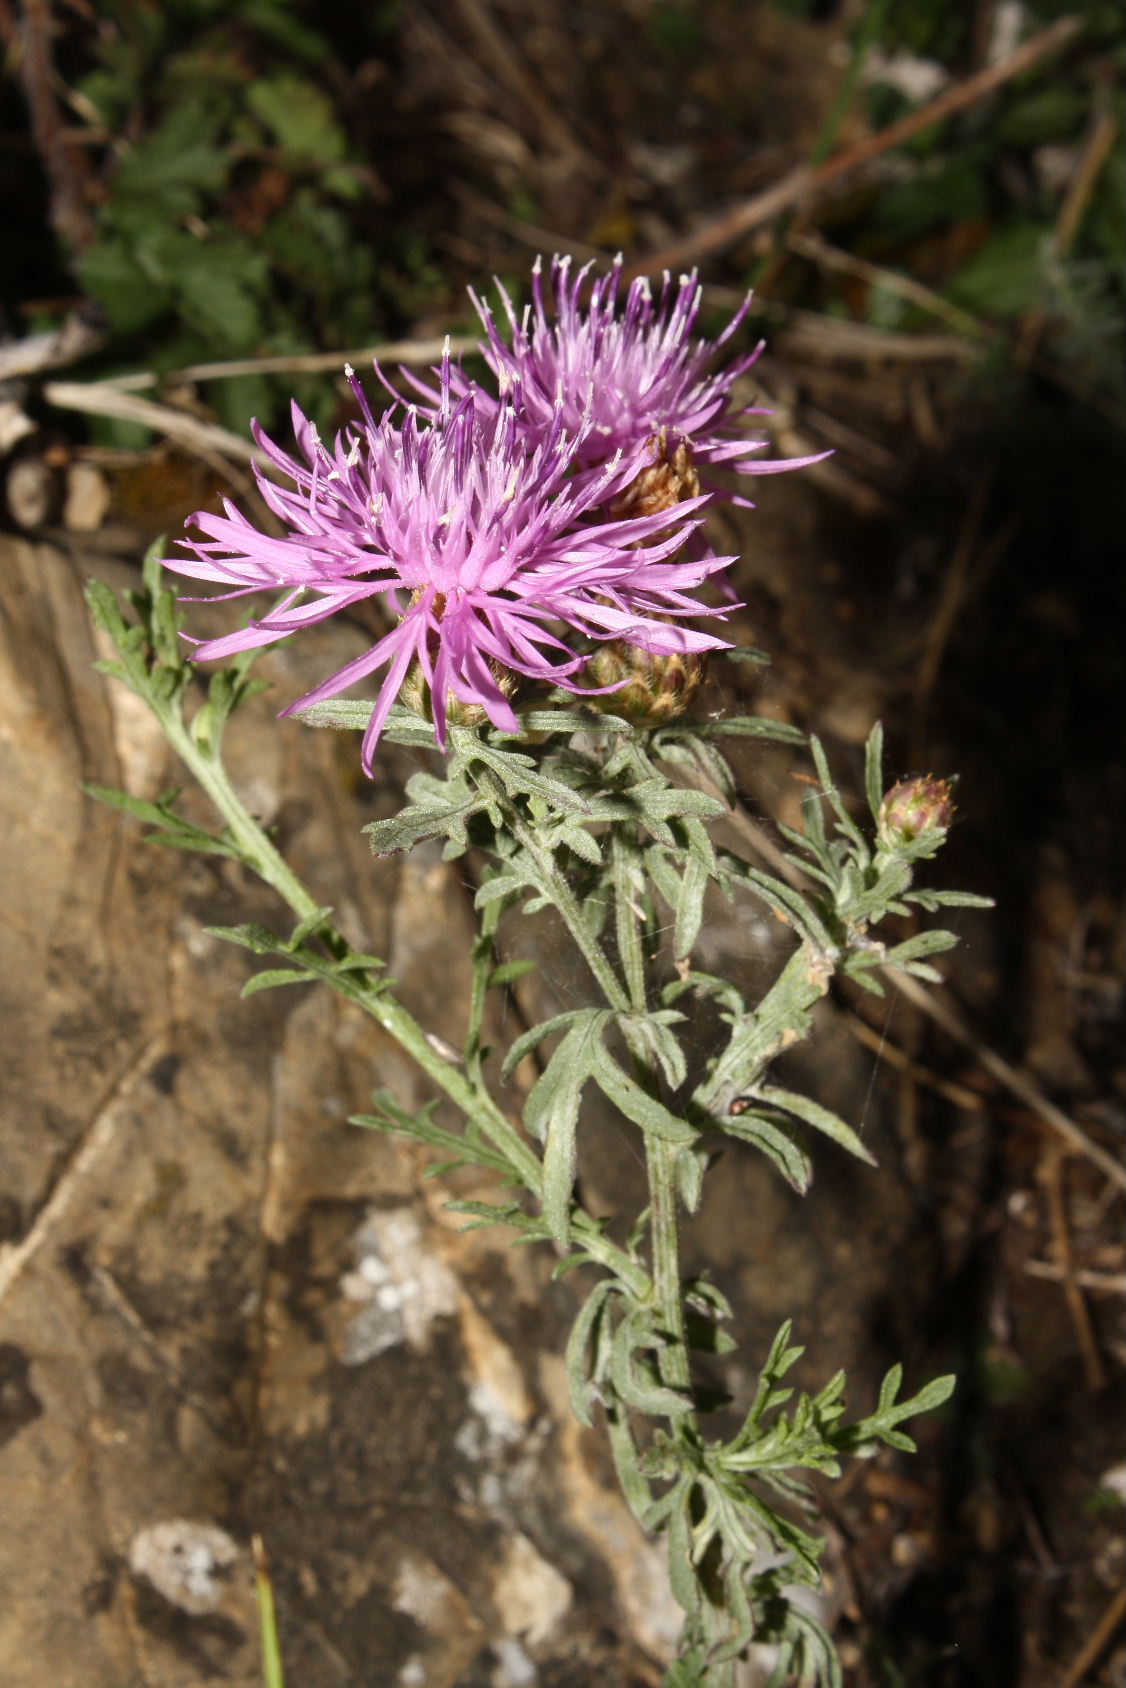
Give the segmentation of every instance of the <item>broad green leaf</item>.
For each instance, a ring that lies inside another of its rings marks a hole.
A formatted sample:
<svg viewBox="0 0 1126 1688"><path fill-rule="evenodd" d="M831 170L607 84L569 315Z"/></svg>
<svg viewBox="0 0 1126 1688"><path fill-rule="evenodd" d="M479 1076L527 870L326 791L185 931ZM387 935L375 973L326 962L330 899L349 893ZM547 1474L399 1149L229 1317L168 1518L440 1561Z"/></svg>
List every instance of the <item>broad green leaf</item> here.
<svg viewBox="0 0 1126 1688"><path fill-rule="evenodd" d="M307 938L324 927L334 911L331 906L324 906L302 919L295 927L286 946L294 952L301 947Z"/></svg>
<svg viewBox="0 0 1126 1688"><path fill-rule="evenodd" d="M967 892L955 891L912 891L905 894L905 900L932 912L942 907L993 908L996 904L993 898Z"/></svg>
<svg viewBox="0 0 1126 1688"><path fill-rule="evenodd" d="M800 728L765 717L727 717L717 723L698 724L695 729L701 736L714 737L732 736L764 739L786 744L805 745L808 737Z"/></svg>
<svg viewBox="0 0 1126 1688"><path fill-rule="evenodd" d="M375 700L334 698L313 704L296 712L296 717L307 725L345 730L352 729L362 731L366 729L376 705Z"/></svg>
<svg viewBox="0 0 1126 1688"><path fill-rule="evenodd" d="M577 1162L576 1136L583 1080L567 1081L556 1089L551 1107L541 1121L544 1139L542 1200L544 1217L554 1239L565 1247L571 1240L570 1210Z"/></svg>
<svg viewBox="0 0 1126 1688"><path fill-rule="evenodd" d="M650 1310L638 1307L622 1320L614 1336L612 1352L612 1373L615 1392L626 1405L648 1416L680 1417L690 1403L686 1395L657 1381L655 1360L635 1363L635 1355L640 1351L652 1354L660 1347L660 1340L649 1322Z"/></svg>
<svg viewBox="0 0 1126 1688"><path fill-rule="evenodd" d="M464 823L485 807L484 801L478 793L458 800L449 800L427 804L414 804L398 815L382 821L370 823L362 829L368 836L373 855L389 855L406 851L422 840L433 837L447 837L464 847L467 841Z"/></svg>
<svg viewBox="0 0 1126 1688"><path fill-rule="evenodd" d="M236 927L212 926L204 928L207 934L249 949L254 953L262 955L282 953L285 949L284 942L273 932L260 923L245 923Z"/></svg>
<svg viewBox="0 0 1126 1688"><path fill-rule="evenodd" d="M1017 222L994 233L984 246L965 264L945 289L948 298L965 309L987 317L1010 319L1021 315L1038 302L1044 288L1044 253L1051 232L1043 223Z"/></svg>
<svg viewBox="0 0 1126 1688"><path fill-rule="evenodd" d="M775 877L748 867L741 876L744 882L758 890L763 897L805 941L821 952L832 952L835 948L832 936L820 916L812 906L810 899Z"/></svg>
<svg viewBox="0 0 1126 1688"><path fill-rule="evenodd" d="M167 311L171 304L173 289L156 286L138 262L130 245L122 239L109 234L96 238L79 260L78 271L84 288L104 309L111 327L125 335L131 335L147 327Z"/></svg>
<svg viewBox="0 0 1126 1688"><path fill-rule="evenodd" d="M544 1141L543 1200L544 1217L554 1239L565 1246L570 1240L570 1208L576 1161L576 1136L581 1099L609 1013L598 1010L571 1026L529 1095L524 1116L527 1129Z"/></svg>
<svg viewBox="0 0 1126 1688"><path fill-rule="evenodd" d="M675 1177L677 1190L687 1212L693 1214L698 1212L702 1197L703 1177L708 1165L710 1157L707 1150L693 1145L686 1145L678 1151L675 1163Z"/></svg>
<svg viewBox="0 0 1126 1688"><path fill-rule="evenodd" d="M932 930L916 934L887 952L885 959L887 965L901 967L909 962L950 950L957 944L957 939L950 931Z"/></svg>
<svg viewBox="0 0 1126 1688"><path fill-rule="evenodd" d="M134 797L123 791L87 782L82 787L84 792L95 799L147 823L162 828L167 828L171 825L179 824L178 819L171 811L171 806L181 794L177 788L165 794L158 804Z"/></svg>
<svg viewBox="0 0 1126 1688"><path fill-rule="evenodd" d="M450 738L458 757L464 765L482 762L497 775L509 796L532 795L540 797L553 809L566 813L588 815L591 809L586 800L562 783L538 773L531 757L493 745L464 729L452 729ZM451 761L451 771L455 771L456 763Z"/></svg>
<svg viewBox="0 0 1126 1688"><path fill-rule="evenodd" d="M618 1023L630 1047L657 1061L667 1082L673 1089L677 1089L685 1080L687 1069L686 1055L682 1045L670 1026L684 1022L685 1016L678 1010L667 1008L645 1015L618 1015Z"/></svg>
<svg viewBox="0 0 1126 1688"><path fill-rule="evenodd" d="M522 712L520 716L520 730L516 733L507 733L497 729L491 729L490 737L496 741L527 737L532 733L633 732L632 724L625 719L606 714L558 709L560 710L537 710Z"/></svg>
<svg viewBox="0 0 1126 1688"><path fill-rule="evenodd" d="M495 988L513 983L537 969L538 963L530 959L514 959L497 965L489 974L487 982L489 988Z"/></svg>
<svg viewBox="0 0 1126 1688"><path fill-rule="evenodd" d="M601 866L603 860L601 847L597 841L577 819L562 824L552 837L553 849L564 845L592 866Z"/></svg>
<svg viewBox="0 0 1126 1688"><path fill-rule="evenodd" d="M273 133L279 145L295 159L322 164L340 163L345 157L347 149L345 134L335 117L333 104L321 90L305 78L284 72L252 82L246 96L249 106Z"/></svg>
<svg viewBox="0 0 1126 1688"><path fill-rule="evenodd" d="M678 1499L670 1513L667 1526L669 1579L671 1590L677 1602L686 1613L693 1614L701 1600L701 1594L692 1560L691 1528L688 1515L691 1502L692 1484L685 1478L678 1492Z"/></svg>
<svg viewBox="0 0 1126 1688"><path fill-rule="evenodd" d="M224 182L231 168L230 154L216 142L216 131L211 116L200 108L185 104L172 107L156 129L131 147L121 156L114 183L114 196L158 208L168 216L181 216L198 208L202 192L214 190Z"/></svg>

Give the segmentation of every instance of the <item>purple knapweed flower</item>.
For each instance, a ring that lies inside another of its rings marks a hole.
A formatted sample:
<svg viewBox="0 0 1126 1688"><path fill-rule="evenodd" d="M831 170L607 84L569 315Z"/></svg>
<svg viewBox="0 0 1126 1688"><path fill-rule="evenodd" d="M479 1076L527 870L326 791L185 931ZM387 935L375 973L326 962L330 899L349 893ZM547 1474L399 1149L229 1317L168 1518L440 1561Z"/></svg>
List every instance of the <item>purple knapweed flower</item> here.
<svg viewBox="0 0 1126 1688"><path fill-rule="evenodd" d="M565 641L568 631L596 641L618 640L657 654L723 648L728 642L679 623L685 617L722 614L685 595L731 558L675 558L707 498L682 502L670 529L670 512L607 521L596 514L621 466L613 459L599 475L577 479L572 471L592 425L588 418L569 431L563 404L531 448L512 404L495 405L489 415L453 391L448 357L442 367L439 411L428 423L412 406L398 427L389 413L376 423L353 371L348 371L363 419L329 450L295 404L292 417L303 464L283 451L254 424L254 436L267 457L294 483L294 491L257 476L264 501L289 530L281 538L261 532L227 501L222 516L199 511L189 521L204 536L179 542L191 555L164 560L184 575L230 585L232 596L279 588L285 595L269 612L237 632L198 644L196 657L210 660L274 642L367 598L382 595L397 623L369 649L280 713L291 714L387 668L361 750L366 773L390 709L414 664L430 693L437 743L444 746L449 697L480 707L497 727L517 731L518 723L497 674L516 673L581 692L576 676L588 660Z"/></svg>
<svg viewBox="0 0 1126 1688"><path fill-rule="evenodd" d="M474 393L479 409L517 400L520 417L531 445L548 436L561 406L565 429L583 439L576 455L580 470L593 471L623 452L623 473L637 453L648 449L650 464L673 464L679 452L686 465L679 484L690 494L696 490L695 470L725 466L747 475L777 473L817 461L819 456L779 460L754 460L769 441L740 432L743 418L770 412L735 405L731 389L759 357L763 343L718 371L708 369L716 352L732 339L750 308L750 295L713 342L694 334L703 294L695 273L681 277L675 290L667 272L656 300L645 277L632 281L619 312L621 256L609 272L589 281L589 300L581 303L593 267L587 263L572 278L569 258L556 256L550 261L554 321L545 307L541 261L533 269L532 302L519 316L503 285L497 284L513 343L507 345L489 307L470 291L488 339L481 349L500 386L500 402L475 388L465 376L455 372L457 390ZM420 381L419 390L433 397Z"/></svg>

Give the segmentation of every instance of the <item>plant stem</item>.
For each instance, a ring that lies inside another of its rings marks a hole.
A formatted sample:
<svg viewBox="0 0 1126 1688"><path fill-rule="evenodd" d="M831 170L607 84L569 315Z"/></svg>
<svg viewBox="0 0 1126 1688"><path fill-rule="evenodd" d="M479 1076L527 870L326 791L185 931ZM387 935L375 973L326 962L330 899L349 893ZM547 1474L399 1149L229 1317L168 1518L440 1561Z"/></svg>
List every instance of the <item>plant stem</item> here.
<svg viewBox="0 0 1126 1688"><path fill-rule="evenodd" d="M539 840L513 807L501 785L487 770L485 778L502 804L512 832L534 863L539 875L539 889L553 903L594 976L609 1006L618 1012L630 1012L630 998L598 941L587 925L580 906L565 876L560 872L550 851L545 851Z"/></svg>
<svg viewBox="0 0 1126 1688"><path fill-rule="evenodd" d="M383 988L354 991L347 992L415 1061L506 1158L524 1185L538 1198L542 1188L541 1162L488 1093L474 1085L458 1066L436 1051L413 1016ZM149 702L170 744L193 774L227 824L244 863L279 894L300 920L317 914L319 905L239 799L221 763L197 742L181 718L177 707L150 696ZM573 1224L576 1239L593 1258L628 1284L635 1295L645 1296L650 1290L648 1276L626 1252L601 1234L591 1217L581 1210ZM343 955L349 947L341 935L333 933Z"/></svg>
<svg viewBox="0 0 1126 1688"><path fill-rule="evenodd" d="M693 1107L711 1113L728 1105L733 1095L754 1085L772 1059L808 1032L810 1010L827 993L833 970L828 958L813 954L804 943L790 958L783 971L752 1015L734 1027L728 1045L692 1097Z"/></svg>
<svg viewBox="0 0 1126 1688"><path fill-rule="evenodd" d="M618 830L613 833L611 844L614 874L616 934L619 954L628 986L634 1012L643 1015L647 1006L646 978L640 921L636 902L644 894L644 881L638 869L638 853L635 841Z"/></svg>
<svg viewBox="0 0 1126 1688"><path fill-rule="evenodd" d="M675 1168L678 1146L646 1133L646 1158L651 1207L650 1229L653 1270L653 1290L661 1331L669 1339L660 1351L662 1381L673 1388L687 1390L690 1385L690 1369L687 1348L680 1268L679 1231Z"/></svg>
<svg viewBox="0 0 1126 1688"><path fill-rule="evenodd" d="M678 1146L646 1133L646 1162L650 1196L650 1235L653 1270L653 1291L662 1333L669 1341L660 1351L661 1379L672 1388L688 1390L690 1379L680 1273L678 1206L675 1171ZM644 1015L648 1005L639 903L644 887L638 869L637 841L620 830L614 833L612 843L614 874L616 931L619 954L629 987L634 1014ZM634 1067L639 1080L655 1090L659 1084L651 1066L634 1050Z"/></svg>

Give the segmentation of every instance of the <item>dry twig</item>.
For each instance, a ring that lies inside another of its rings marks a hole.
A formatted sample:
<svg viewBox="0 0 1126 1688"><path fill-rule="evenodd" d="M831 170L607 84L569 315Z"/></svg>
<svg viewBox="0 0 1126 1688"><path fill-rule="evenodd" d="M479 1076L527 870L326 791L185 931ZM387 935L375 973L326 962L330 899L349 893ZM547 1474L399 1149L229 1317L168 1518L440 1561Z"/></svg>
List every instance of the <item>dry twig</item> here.
<svg viewBox="0 0 1126 1688"><path fill-rule="evenodd" d="M602 173L597 161L580 143L560 117L534 78L512 51L506 38L495 22L484 0L456 0L457 8L480 48L490 61L499 79L520 102L540 127L546 140L573 165L579 165L587 172Z"/></svg>
<svg viewBox="0 0 1126 1688"><path fill-rule="evenodd" d="M47 382L42 395L52 405L86 414L101 415L143 425L180 443L223 472L227 469L225 458L247 463L256 462L266 468L269 460L247 440L216 424L203 421L183 411L135 397L106 383Z"/></svg>
<svg viewBox="0 0 1126 1688"><path fill-rule="evenodd" d="M1052 1246L1083 1361L1089 1391L1096 1392L1105 1387L1106 1377L1089 1311L1075 1274L1063 1181L1063 1152L1058 1146L1052 1145L1040 1165L1040 1179L1046 1194L1052 1238Z"/></svg>
<svg viewBox="0 0 1126 1688"><path fill-rule="evenodd" d="M686 237L635 262L627 273L632 276L685 267L716 251L800 205L811 203L848 173L868 163L932 125L968 108L1049 54L1058 51L1083 27L1078 17L1064 17L1031 38L1007 58L958 83L918 110L840 153L815 170L801 164L772 187L746 201Z"/></svg>
<svg viewBox="0 0 1126 1688"><path fill-rule="evenodd" d="M1030 1276L1059 1283L1068 1278L1081 1288L1095 1294L1126 1295L1126 1273L1103 1272L1090 1269L1074 1269L1069 1273L1057 1263L1037 1260L1027 1260L1021 1269Z"/></svg>
<svg viewBox="0 0 1126 1688"><path fill-rule="evenodd" d="M1051 241L1055 264L1062 264L1070 252L1099 175L1118 136L1118 120L1115 113L1105 110L1096 115L1077 169L1060 209ZM1049 315L1040 304L1030 311L1024 321L1017 353L1017 361L1026 367L1034 361Z"/></svg>
<svg viewBox="0 0 1126 1688"><path fill-rule="evenodd" d="M1122 1589L1113 1598L1090 1636L1061 1680L1058 1688L1078 1688L1089 1671L1103 1653L1126 1616L1126 1589Z"/></svg>
<svg viewBox="0 0 1126 1688"><path fill-rule="evenodd" d="M0 381L31 375L43 370L65 366L98 349L104 341L106 331L81 310L70 313L59 327L49 331L0 344Z"/></svg>
<svg viewBox="0 0 1126 1688"><path fill-rule="evenodd" d="M160 385L255 375L317 373L343 370L345 364L359 366L378 361L384 364L429 364L439 362L447 345L453 358L475 351L477 342L467 337L444 337L431 339L390 342L358 349L296 355L268 356L186 366L160 374L144 371L105 379L97 383L98 389L112 389L118 392L138 392Z"/></svg>
<svg viewBox="0 0 1126 1688"><path fill-rule="evenodd" d="M773 340L775 350L793 352L830 363L843 359L870 361L974 363L982 356L980 343L951 335L908 334L811 311L791 307L779 312L779 329Z"/></svg>
<svg viewBox="0 0 1126 1688"><path fill-rule="evenodd" d="M50 222L56 234L73 255L78 256L93 240L97 229L85 194L91 171L88 156L68 142L54 91L56 76L51 49L52 26L48 0L22 0L20 73L31 117L32 136L50 186Z"/></svg>
<svg viewBox="0 0 1126 1688"><path fill-rule="evenodd" d="M939 1076L890 1041L859 1015L847 1010L843 1017L847 1027L860 1043L876 1054L879 1059L910 1075L915 1082L941 1095L955 1106L968 1111L983 1112L987 1107L987 1101L979 1092Z"/></svg>
<svg viewBox="0 0 1126 1688"><path fill-rule="evenodd" d="M992 477L989 465L977 474L970 496L952 558L943 578L939 600L929 624L924 652L918 664L913 706L910 761L914 764L921 763L924 731L932 693L963 601L970 567L976 552Z"/></svg>
<svg viewBox="0 0 1126 1688"><path fill-rule="evenodd" d="M983 1070L1015 1096L1071 1149L1091 1161L1120 1188L1126 1189L1126 1168L1098 1144L1040 1090L1033 1080L1016 1068L976 1037L955 1012L945 1005L932 991L928 992L911 976L890 968L883 970L884 977L903 995L920 1007L949 1035L969 1050Z"/></svg>
<svg viewBox="0 0 1126 1688"><path fill-rule="evenodd" d="M948 324L956 333L972 340L981 338L986 332L982 323L929 288L907 276L855 256L829 244L818 235L794 232L787 237L786 244L789 250L825 268L849 275L903 298Z"/></svg>

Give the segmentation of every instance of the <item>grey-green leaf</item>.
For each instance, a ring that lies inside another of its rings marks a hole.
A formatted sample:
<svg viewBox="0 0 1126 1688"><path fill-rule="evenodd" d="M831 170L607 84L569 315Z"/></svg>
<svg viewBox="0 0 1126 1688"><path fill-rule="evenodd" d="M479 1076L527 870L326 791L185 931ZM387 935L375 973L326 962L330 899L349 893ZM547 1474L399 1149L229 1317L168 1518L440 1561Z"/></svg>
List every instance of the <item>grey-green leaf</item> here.
<svg viewBox="0 0 1126 1688"><path fill-rule="evenodd" d="M620 1067L600 1044L593 1054L591 1073L604 1095L628 1118L647 1132L670 1143L685 1144L693 1142L697 1135L695 1129L646 1092Z"/></svg>
<svg viewBox="0 0 1126 1688"><path fill-rule="evenodd" d="M874 1166L876 1161L851 1128L833 1112L799 1093L771 1086L759 1086L756 1092L757 1099L794 1115L828 1136L856 1157Z"/></svg>

